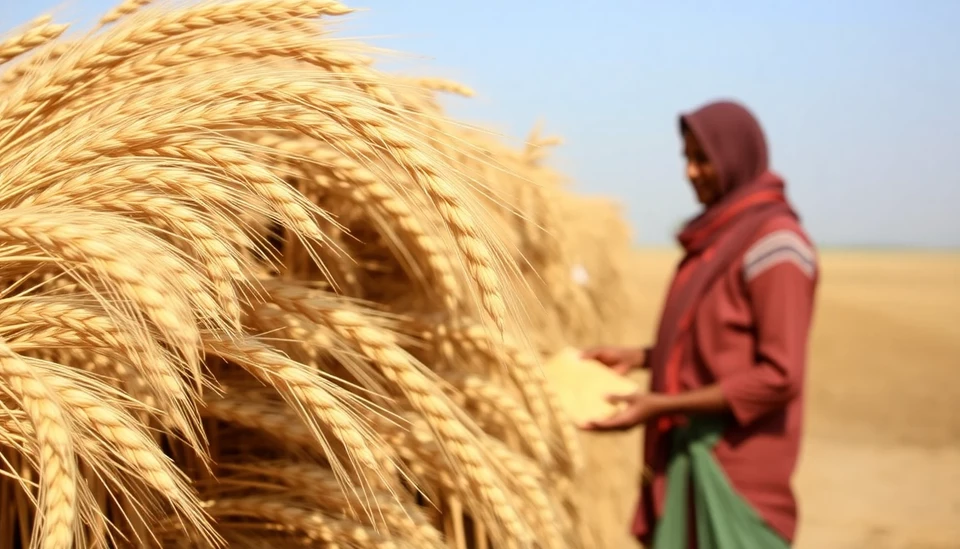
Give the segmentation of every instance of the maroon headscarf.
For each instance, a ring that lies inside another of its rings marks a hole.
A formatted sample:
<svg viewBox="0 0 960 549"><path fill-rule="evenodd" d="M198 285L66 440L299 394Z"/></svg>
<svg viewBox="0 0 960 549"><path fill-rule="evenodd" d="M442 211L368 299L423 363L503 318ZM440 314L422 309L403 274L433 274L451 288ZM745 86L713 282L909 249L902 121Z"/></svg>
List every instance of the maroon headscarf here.
<svg viewBox="0 0 960 549"><path fill-rule="evenodd" d="M656 343L650 357L651 389L658 392L679 393L679 370L692 343L690 329L698 301L714 282L746 248L752 235L756 234L767 220L778 215L795 215L785 197L783 180L768 170L768 153L763 131L754 116L744 107L732 102L724 101L707 104L694 112L680 116L680 129L690 131L700 144L719 177L721 198L685 226L677 238L687 252L679 267L665 303ZM674 421L666 417L660 424L660 431L666 430Z"/></svg>
<svg viewBox="0 0 960 549"><path fill-rule="evenodd" d="M681 132L685 129L690 131L698 141L720 177L721 194L725 194L756 179L768 169L768 151L763 131L756 119L746 108L734 102L721 101L708 104L692 113L680 116Z"/></svg>

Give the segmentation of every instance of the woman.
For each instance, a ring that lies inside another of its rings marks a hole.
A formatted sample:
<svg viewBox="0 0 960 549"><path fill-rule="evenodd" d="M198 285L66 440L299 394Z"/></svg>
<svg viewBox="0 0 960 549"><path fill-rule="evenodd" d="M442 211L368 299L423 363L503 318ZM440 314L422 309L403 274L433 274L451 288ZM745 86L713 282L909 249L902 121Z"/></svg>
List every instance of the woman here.
<svg viewBox="0 0 960 549"><path fill-rule="evenodd" d="M815 251L784 194L784 182L768 169L768 152L761 127L747 109L732 102L714 102L680 118L687 174L704 211L684 227L678 238L685 251L666 299L655 345L649 349L601 347L584 351L585 357L595 359L623 374L637 367L650 369L650 392L612 396L611 401L624 404L616 415L581 426L593 431L624 430L645 424L644 479L632 532L653 549L711 548L716 549L774 549L790 547L796 530L797 508L790 482L799 451L806 349L818 276Z"/></svg>

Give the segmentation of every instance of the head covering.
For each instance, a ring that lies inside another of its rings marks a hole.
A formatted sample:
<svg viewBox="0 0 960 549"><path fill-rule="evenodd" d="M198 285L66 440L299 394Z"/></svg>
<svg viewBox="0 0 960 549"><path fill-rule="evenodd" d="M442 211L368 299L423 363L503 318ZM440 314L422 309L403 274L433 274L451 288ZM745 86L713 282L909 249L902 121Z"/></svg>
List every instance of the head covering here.
<svg viewBox="0 0 960 549"><path fill-rule="evenodd" d="M718 101L707 104L690 113L679 116L681 128L690 131L700 144L718 174L721 194L724 195L755 180L768 170L768 152L763 130L757 120L747 108L733 101Z"/></svg>
<svg viewBox="0 0 960 549"><path fill-rule="evenodd" d="M712 204L700 215L688 222L677 238L688 253L701 251L726 232L734 218L738 218L747 210L753 211L754 202L770 200L786 203L783 180L769 170L767 144L761 125L748 109L737 102L725 100L712 102L679 117L681 131L690 131L697 140L717 173L721 195L720 199Z"/></svg>

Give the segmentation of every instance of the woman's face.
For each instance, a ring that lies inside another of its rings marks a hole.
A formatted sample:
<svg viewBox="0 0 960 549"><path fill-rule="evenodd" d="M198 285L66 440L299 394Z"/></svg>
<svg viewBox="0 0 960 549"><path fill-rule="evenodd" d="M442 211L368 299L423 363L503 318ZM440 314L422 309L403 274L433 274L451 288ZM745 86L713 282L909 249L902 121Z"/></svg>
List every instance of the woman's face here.
<svg viewBox="0 0 960 549"><path fill-rule="evenodd" d="M698 202L708 207L720 198L720 188L718 176L705 152L691 132L683 131L684 153L686 160L686 173L696 193Z"/></svg>

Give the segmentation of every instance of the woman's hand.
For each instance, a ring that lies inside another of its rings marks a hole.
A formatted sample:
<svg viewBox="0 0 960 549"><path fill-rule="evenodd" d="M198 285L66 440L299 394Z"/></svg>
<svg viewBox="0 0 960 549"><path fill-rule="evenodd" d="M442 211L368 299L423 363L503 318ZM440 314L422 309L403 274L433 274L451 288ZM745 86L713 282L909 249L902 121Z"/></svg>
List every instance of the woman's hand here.
<svg viewBox="0 0 960 549"><path fill-rule="evenodd" d="M620 375L625 375L632 370L644 367L644 349L639 347L601 346L584 350L581 354L582 358L587 359L591 359L601 363Z"/></svg>
<svg viewBox="0 0 960 549"><path fill-rule="evenodd" d="M622 409L605 419L593 420L580 425L581 429L591 431L625 431L661 416L677 414L712 414L729 412L730 406L719 383L708 386L673 395L658 393L637 392L625 395L609 395L606 400L612 404L626 404Z"/></svg>
<svg viewBox="0 0 960 549"><path fill-rule="evenodd" d="M592 420L580 425L581 430L592 431L626 431L656 418L666 411L666 396L654 393L637 392L625 395L609 395L606 400L612 404L626 404L621 410L604 419Z"/></svg>

